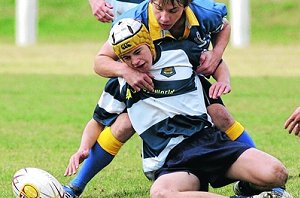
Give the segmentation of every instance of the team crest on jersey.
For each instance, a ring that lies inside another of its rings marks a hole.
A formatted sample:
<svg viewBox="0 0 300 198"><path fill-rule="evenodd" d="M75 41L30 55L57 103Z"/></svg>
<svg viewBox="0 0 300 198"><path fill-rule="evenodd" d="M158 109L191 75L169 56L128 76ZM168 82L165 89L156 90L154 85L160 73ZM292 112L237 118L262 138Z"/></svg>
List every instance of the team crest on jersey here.
<svg viewBox="0 0 300 198"><path fill-rule="evenodd" d="M167 68L163 68L161 71L161 75L168 77L170 77L176 74L175 68L173 67L165 67Z"/></svg>

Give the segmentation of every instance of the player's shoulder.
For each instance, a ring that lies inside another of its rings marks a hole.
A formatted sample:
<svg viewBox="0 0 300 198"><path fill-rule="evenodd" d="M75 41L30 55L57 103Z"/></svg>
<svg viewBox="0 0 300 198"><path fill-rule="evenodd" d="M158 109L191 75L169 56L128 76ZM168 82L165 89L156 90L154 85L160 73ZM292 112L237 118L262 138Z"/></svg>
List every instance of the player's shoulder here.
<svg viewBox="0 0 300 198"><path fill-rule="evenodd" d="M225 4L223 3L216 2L212 0L193 0L189 5L192 10L193 10L194 14L204 16L208 16L208 17L212 14L216 14L224 16L228 15L227 14L227 9Z"/></svg>
<svg viewBox="0 0 300 198"><path fill-rule="evenodd" d="M113 95L117 95L115 94L120 93L123 88L126 84L126 82L124 78L118 77L112 77L114 78L110 78L106 83L104 89L105 92L108 92L112 94Z"/></svg>

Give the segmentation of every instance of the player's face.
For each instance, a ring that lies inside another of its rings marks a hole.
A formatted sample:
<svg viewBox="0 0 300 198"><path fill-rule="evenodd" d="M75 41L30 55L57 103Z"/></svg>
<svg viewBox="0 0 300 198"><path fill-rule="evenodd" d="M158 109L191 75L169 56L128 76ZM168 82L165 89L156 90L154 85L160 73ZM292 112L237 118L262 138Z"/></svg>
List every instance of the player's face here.
<svg viewBox="0 0 300 198"><path fill-rule="evenodd" d="M144 44L137 47L133 50L121 56L121 58L128 66L133 68L141 72L146 73L149 71L152 65L152 61L153 59L152 54L149 47L145 44Z"/></svg>
<svg viewBox="0 0 300 198"><path fill-rule="evenodd" d="M152 0L151 2L153 6L153 11L156 18L162 30L170 30L174 25L181 17L185 8L184 7L181 3L180 5L177 1L174 2L174 6L170 1L168 3L162 4L162 0Z"/></svg>

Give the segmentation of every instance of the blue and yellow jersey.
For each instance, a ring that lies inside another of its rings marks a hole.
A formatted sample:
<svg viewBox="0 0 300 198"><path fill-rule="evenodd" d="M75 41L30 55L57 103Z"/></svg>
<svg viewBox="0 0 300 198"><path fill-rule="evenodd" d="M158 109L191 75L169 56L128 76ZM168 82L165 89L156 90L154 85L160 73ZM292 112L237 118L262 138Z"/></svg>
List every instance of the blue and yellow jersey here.
<svg viewBox="0 0 300 198"><path fill-rule="evenodd" d="M223 19L227 14L227 10L225 4L221 3L216 3L210 0L193 0L190 4L185 10L186 18L186 23L184 33L179 40L186 39L190 40L207 49L211 40L211 34L219 32L223 26ZM169 31L161 29L153 13L152 4L148 1L144 1L137 6L123 14L115 21L117 21L122 18L133 18L141 21L145 24L149 31L153 40L158 40L162 38L168 37L172 37Z"/></svg>
<svg viewBox="0 0 300 198"><path fill-rule="evenodd" d="M211 120L206 109L201 82L198 77L194 73L193 66L198 65L201 49L193 42L186 40L172 42L164 40L157 44L157 57L150 71L154 78L155 91L151 92L144 90L137 92L132 89L122 78L113 78L108 81L95 109L93 118L97 121L105 125L111 125L120 113L127 111L133 127L136 132L143 139L143 167L145 174L159 169L163 165L168 154L172 149L186 138L200 131L204 128L212 125Z"/></svg>

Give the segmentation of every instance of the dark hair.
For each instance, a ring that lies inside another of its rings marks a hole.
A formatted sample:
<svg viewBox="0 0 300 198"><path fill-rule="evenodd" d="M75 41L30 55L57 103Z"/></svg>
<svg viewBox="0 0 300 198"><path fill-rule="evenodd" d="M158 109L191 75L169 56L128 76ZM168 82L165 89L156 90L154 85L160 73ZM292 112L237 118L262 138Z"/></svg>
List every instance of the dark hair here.
<svg viewBox="0 0 300 198"><path fill-rule="evenodd" d="M160 1L161 5L163 6L170 3L173 5L177 3L178 4L183 5L183 7L184 7L188 6L191 2L193 0L150 0L151 4L153 1Z"/></svg>

